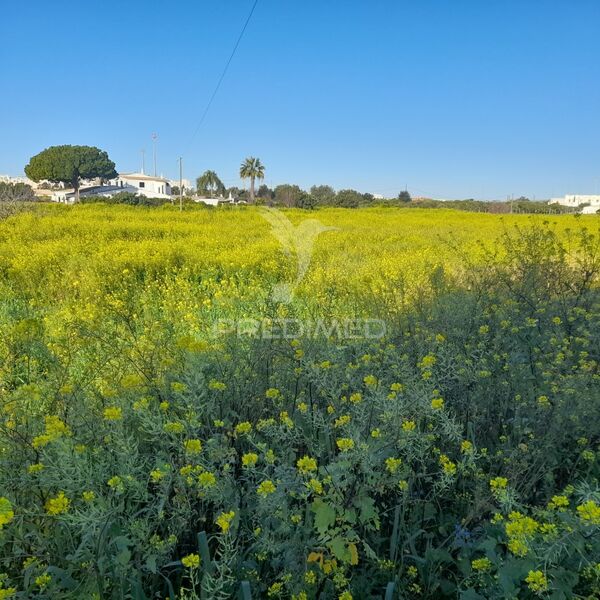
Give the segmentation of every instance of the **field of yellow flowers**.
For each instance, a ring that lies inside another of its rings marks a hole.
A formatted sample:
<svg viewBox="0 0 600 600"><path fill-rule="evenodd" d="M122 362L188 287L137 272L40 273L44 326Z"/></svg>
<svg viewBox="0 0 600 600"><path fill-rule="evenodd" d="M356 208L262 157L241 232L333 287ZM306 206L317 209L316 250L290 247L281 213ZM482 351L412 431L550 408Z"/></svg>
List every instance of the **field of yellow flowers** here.
<svg viewBox="0 0 600 600"><path fill-rule="evenodd" d="M558 216L549 221L525 216L388 208L271 211L259 208L143 208L95 204L71 207L43 205L0 222L0 599L175 599L278 598L291 600L573 598L600 598L600 237L597 217Z"/></svg>

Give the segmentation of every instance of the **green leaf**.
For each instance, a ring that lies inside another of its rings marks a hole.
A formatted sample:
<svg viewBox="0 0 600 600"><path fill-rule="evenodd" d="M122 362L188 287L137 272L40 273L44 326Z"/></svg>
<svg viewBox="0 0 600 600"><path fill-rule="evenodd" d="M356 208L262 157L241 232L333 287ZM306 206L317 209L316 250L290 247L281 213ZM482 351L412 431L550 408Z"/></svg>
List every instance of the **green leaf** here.
<svg viewBox="0 0 600 600"><path fill-rule="evenodd" d="M338 536L333 539L327 544L331 551L334 556L339 560L346 563L349 563L351 557L344 538Z"/></svg>
<svg viewBox="0 0 600 600"><path fill-rule="evenodd" d="M363 496L355 499L354 504L360 511L360 515L359 520L362 524L366 524L372 521L378 525L379 521L378 517L378 513L375 507L375 502L372 497L367 496Z"/></svg>
<svg viewBox="0 0 600 600"><path fill-rule="evenodd" d="M321 499L317 499L312 504L311 508L315 514L315 526L320 534L324 534L330 526L331 527L335 522L335 515L336 517L335 509L331 506L327 504Z"/></svg>
<svg viewBox="0 0 600 600"><path fill-rule="evenodd" d="M146 567L151 573L156 574L157 570L157 556L155 555L151 555L147 557L146 562Z"/></svg>

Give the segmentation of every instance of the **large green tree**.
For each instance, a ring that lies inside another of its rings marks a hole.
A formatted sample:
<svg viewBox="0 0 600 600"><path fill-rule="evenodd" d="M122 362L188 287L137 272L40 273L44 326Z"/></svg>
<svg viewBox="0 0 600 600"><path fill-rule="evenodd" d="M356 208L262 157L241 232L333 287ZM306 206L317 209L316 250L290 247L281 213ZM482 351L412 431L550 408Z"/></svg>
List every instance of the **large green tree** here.
<svg viewBox="0 0 600 600"><path fill-rule="evenodd" d="M355 208L359 206L363 200L362 194L355 190L349 189L345 189L338 192L335 199L335 205L337 206L349 208Z"/></svg>
<svg viewBox="0 0 600 600"><path fill-rule="evenodd" d="M32 180L37 182L44 180L56 183L61 182L72 186L76 194L76 201L79 201L79 189L81 179L100 178L106 180L117 176L114 162L110 160L107 153L95 147L85 146L62 145L49 147L31 158L29 163L25 168L26 175Z"/></svg>
<svg viewBox="0 0 600 600"><path fill-rule="evenodd" d="M216 194L224 194L225 190L225 186L218 176L215 171L207 170L201 176L197 178L196 182L197 192L201 194L209 194L211 198Z"/></svg>
<svg viewBox="0 0 600 600"><path fill-rule="evenodd" d="M247 157L240 167L240 177L243 179L250 179L250 203L254 203L255 199L255 179L264 179L265 169L259 158L251 157Z"/></svg>
<svg viewBox="0 0 600 600"><path fill-rule="evenodd" d="M282 205L288 207L294 207L300 198L306 194L298 185L282 184L276 187L274 191L276 204Z"/></svg>
<svg viewBox="0 0 600 600"><path fill-rule="evenodd" d="M310 194L315 198L317 203L321 205L333 205L335 201L336 192L331 186L327 185L313 185L310 190Z"/></svg>

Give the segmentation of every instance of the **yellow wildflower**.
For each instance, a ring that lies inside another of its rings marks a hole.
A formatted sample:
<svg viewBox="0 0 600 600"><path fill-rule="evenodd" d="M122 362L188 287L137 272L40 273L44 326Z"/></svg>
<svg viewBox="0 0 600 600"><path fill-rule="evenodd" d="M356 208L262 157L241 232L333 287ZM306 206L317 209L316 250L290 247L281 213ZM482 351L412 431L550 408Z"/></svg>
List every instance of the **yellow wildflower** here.
<svg viewBox="0 0 600 600"><path fill-rule="evenodd" d="M256 464L259 458L257 454L255 453L249 452L251 453L245 453L242 457L242 465L247 468L253 468Z"/></svg>
<svg viewBox="0 0 600 600"><path fill-rule="evenodd" d="M334 427L337 428L342 427L348 424L351 420L351 416L349 415L343 415L334 420Z"/></svg>
<svg viewBox="0 0 600 600"><path fill-rule="evenodd" d="M216 476L212 472L208 471L203 471L198 477L198 482L201 487L206 489L214 487L216 484Z"/></svg>
<svg viewBox="0 0 600 600"><path fill-rule="evenodd" d="M50 583L52 579L51 576L47 573L45 573L35 578L35 584L41 589L45 589Z"/></svg>
<svg viewBox="0 0 600 600"><path fill-rule="evenodd" d="M185 453L192 455L199 454L202 450L202 442L198 439L189 439L184 442Z"/></svg>
<svg viewBox="0 0 600 600"><path fill-rule="evenodd" d="M200 558L198 554L193 553L186 556L181 559L181 563L187 568L192 569L198 568L200 564Z"/></svg>
<svg viewBox="0 0 600 600"><path fill-rule="evenodd" d="M209 389L220 391L224 391L227 387L227 385L223 382L213 379L211 379L208 385Z"/></svg>
<svg viewBox="0 0 600 600"><path fill-rule="evenodd" d="M11 522L14 518L14 513L13 508L11 503L8 499L4 497L0 497L0 530L5 525Z"/></svg>
<svg viewBox="0 0 600 600"><path fill-rule="evenodd" d="M261 482L257 488L257 494L265 498L270 494L274 493L276 491L276 487L274 483L270 480L266 480Z"/></svg>
<svg viewBox="0 0 600 600"><path fill-rule="evenodd" d="M305 573L304 578L305 583L312 585L316 583L316 578L317 580L316 574L314 571L310 570Z"/></svg>
<svg viewBox="0 0 600 600"><path fill-rule="evenodd" d="M336 444L340 451L345 452L349 451L353 449L355 445L354 441L350 438L340 438L336 440Z"/></svg>
<svg viewBox="0 0 600 600"><path fill-rule="evenodd" d="M350 395L349 399L351 403L356 404L360 403L362 400L362 394L359 392L357 392Z"/></svg>
<svg viewBox="0 0 600 600"><path fill-rule="evenodd" d="M580 518L585 524L594 525L600 525L600 507L592 500L588 500L582 504L577 507L577 511Z"/></svg>
<svg viewBox="0 0 600 600"><path fill-rule="evenodd" d="M103 414L104 419L108 421L117 421L122 419L122 407L112 406L104 409Z"/></svg>
<svg viewBox="0 0 600 600"><path fill-rule="evenodd" d="M287 411L282 411L279 416L281 423L288 428L291 429L295 426L292 420L289 416Z"/></svg>
<svg viewBox="0 0 600 600"><path fill-rule="evenodd" d="M546 576L541 572L543 571L529 571L528 575L525 580L528 585L529 589L535 593L545 592L548 588L548 584Z"/></svg>
<svg viewBox="0 0 600 600"><path fill-rule="evenodd" d="M496 477L491 479L489 483L491 490L495 492L502 490L506 488L508 484L508 479L503 477Z"/></svg>
<svg viewBox="0 0 600 600"><path fill-rule="evenodd" d="M163 428L165 432L175 434L179 434L183 432L184 430L184 425L180 422L176 421L166 422Z"/></svg>
<svg viewBox="0 0 600 600"><path fill-rule="evenodd" d="M92 491L85 491L82 493L82 497L85 502L92 502L95 498L95 493Z"/></svg>
<svg viewBox="0 0 600 600"><path fill-rule="evenodd" d="M396 472L402 463L402 459L400 458L389 457L385 461L386 470L390 473L392 474L396 473Z"/></svg>
<svg viewBox="0 0 600 600"><path fill-rule="evenodd" d="M363 380L366 386L371 387L375 387L378 383L378 378L373 375L366 375Z"/></svg>
<svg viewBox="0 0 600 600"><path fill-rule="evenodd" d="M466 440L465 440L461 442L461 452L465 454L469 454L472 453L473 449L473 445L470 441Z"/></svg>
<svg viewBox="0 0 600 600"><path fill-rule="evenodd" d="M484 558L475 559L471 562L472 570L482 572L489 570L492 565L491 561L486 557L482 557Z"/></svg>
<svg viewBox="0 0 600 600"><path fill-rule="evenodd" d="M565 511L569 505L569 501L567 496L561 495L554 495L548 503L548 508L560 511Z"/></svg>
<svg viewBox="0 0 600 600"><path fill-rule="evenodd" d="M229 531L231 523L235 516L235 511L230 511L226 513L221 513L217 518L215 522L220 528L222 533L226 533Z"/></svg>
<svg viewBox="0 0 600 600"><path fill-rule="evenodd" d="M235 433L238 435L242 435L250 433L252 429L252 427L251 423L247 422L242 422L238 424L235 428Z"/></svg>
<svg viewBox="0 0 600 600"><path fill-rule="evenodd" d="M445 454L441 454L439 458L439 462L445 474L450 475L454 475L457 469L456 464L449 459Z"/></svg>
<svg viewBox="0 0 600 600"><path fill-rule="evenodd" d="M307 484L307 486L310 490L319 495L323 493L323 486L321 482L317 479L316 478L312 478Z"/></svg>
<svg viewBox="0 0 600 600"><path fill-rule="evenodd" d="M69 510L70 502L69 498L61 491L54 498L50 498L46 501L45 506L46 512L50 515L59 515L65 513Z"/></svg>
<svg viewBox="0 0 600 600"><path fill-rule="evenodd" d="M318 467L316 459L306 456L299 459L296 464L299 471L303 474L308 474L317 470Z"/></svg>

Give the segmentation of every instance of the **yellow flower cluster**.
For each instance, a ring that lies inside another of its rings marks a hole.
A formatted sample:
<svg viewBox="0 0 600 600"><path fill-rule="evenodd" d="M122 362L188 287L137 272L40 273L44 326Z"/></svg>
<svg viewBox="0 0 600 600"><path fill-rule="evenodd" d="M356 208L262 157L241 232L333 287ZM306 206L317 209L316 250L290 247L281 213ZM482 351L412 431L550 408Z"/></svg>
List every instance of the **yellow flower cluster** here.
<svg viewBox="0 0 600 600"><path fill-rule="evenodd" d="M335 428L339 428L344 426L350 423L352 417L349 415L343 415L337 418L336 418L334 422L334 426Z"/></svg>
<svg viewBox="0 0 600 600"><path fill-rule="evenodd" d="M482 572L488 571L492 566L492 562L486 557L482 557L484 558L475 559L471 562L472 570Z"/></svg>
<svg viewBox="0 0 600 600"><path fill-rule="evenodd" d="M4 497L0 497L0 530L5 525L11 522L14 518L14 513L13 508L11 503L8 499Z"/></svg>
<svg viewBox="0 0 600 600"><path fill-rule="evenodd" d="M198 568L200 564L200 558L198 554L193 553L185 556L181 559L181 563L187 568L192 569Z"/></svg>
<svg viewBox="0 0 600 600"><path fill-rule="evenodd" d="M600 525L600 507L597 503L592 500L588 500L582 504L577 507L577 512L580 518L585 524L590 525Z"/></svg>
<svg viewBox="0 0 600 600"><path fill-rule="evenodd" d="M33 447L37 449L45 446L51 442L65 436L71 435L70 429L59 417L52 415L45 416L45 433L34 438L32 442Z"/></svg>
<svg viewBox="0 0 600 600"><path fill-rule="evenodd" d="M199 454L202 450L202 442L198 439L189 439L184 442L184 446L186 454L193 455Z"/></svg>
<svg viewBox="0 0 600 600"><path fill-rule="evenodd" d="M309 489L311 491L319 495L323 493L323 486L321 482L319 480L315 478L311 478L306 485Z"/></svg>
<svg viewBox="0 0 600 600"><path fill-rule="evenodd" d="M289 416L287 411L281 411L279 417L280 417L280 421L283 425L289 429L290 429L294 428L294 424L292 419Z"/></svg>
<svg viewBox="0 0 600 600"><path fill-rule="evenodd" d="M235 433L238 435L244 435L249 433L252 431L252 427L251 423L247 422L242 422L235 426Z"/></svg>
<svg viewBox="0 0 600 600"><path fill-rule="evenodd" d="M349 400L352 404L358 404L362 402L362 394L359 392L355 392L350 395Z"/></svg>
<svg viewBox="0 0 600 600"><path fill-rule="evenodd" d="M227 533L229 530L232 522L235 516L235 511L230 511L226 513L221 513L217 518L215 522L220 529L222 533Z"/></svg>
<svg viewBox="0 0 600 600"><path fill-rule="evenodd" d="M530 517L525 516L516 511L509 514L508 519L505 525L505 530L509 539L508 544L508 548L514 555L522 557L528 553L529 549L528 542L535 534L539 528L539 523Z"/></svg>
<svg viewBox="0 0 600 600"><path fill-rule="evenodd" d="M209 489L215 486L217 482L217 479L213 472L208 471L204 471L198 475L198 483L201 487L205 489Z"/></svg>
<svg viewBox="0 0 600 600"><path fill-rule="evenodd" d="M299 459L298 458L296 465L301 474L309 474L317 470L318 467L316 459L312 458L308 456L305 456Z"/></svg>
<svg viewBox="0 0 600 600"><path fill-rule="evenodd" d="M552 510L565 511L569 505L569 501L566 495L554 495L548 503L548 508Z"/></svg>
<svg viewBox="0 0 600 600"><path fill-rule="evenodd" d="M250 468L252 468L257 464L259 456L255 453L249 452L251 453L245 453L242 457L242 463L243 467Z"/></svg>
<svg viewBox="0 0 600 600"><path fill-rule="evenodd" d="M55 516L68 512L70 505L70 499L61 491L55 497L47 499L45 505L45 509L48 514Z"/></svg>
<svg viewBox="0 0 600 600"><path fill-rule="evenodd" d="M276 491L276 487L274 483L270 480L266 480L261 482L257 488L257 492L261 497L265 498Z"/></svg>
<svg viewBox="0 0 600 600"><path fill-rule="evenodd" d="M400 458L390 457L385 460L385 462L386 470L391 474L395 474L398 469L401 465L402 463L402 459Z"/></svg>
<svg viewBox="0 0 600 600"><path fill-rule="evenodd" d="M336 444L340 451L344 452L348 452L354 448L355 444L354 440L350 438L340 438L336 440Z"/></svg>
<svg viewBox="0 0 600 600"><path fill-rule="evenodd" d="M539 571L529 571L528 575L525 580L528 585L529 589L536 594L542 592L546 591L548 588L548 582L546 577L543 572L538 570Z"/></svg>
<svg viewBox="0 0 600 600"><path fill-rule="evenodd" d="M455 463L449 459L449 457L442 453L439 457L439 462L442 467L444 474L451 476L455 474L457 470L457 467Z"/></svg>
<svg viewBox="0 0 600 600"><path fill-rule="evenodd" d="M112 406L104 409L103 414L104 419L108 421L117 421L122 419L122 407Z"/></svg>

